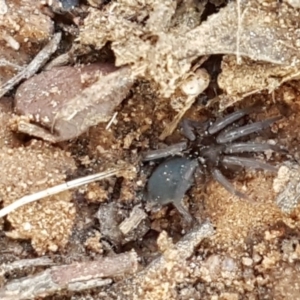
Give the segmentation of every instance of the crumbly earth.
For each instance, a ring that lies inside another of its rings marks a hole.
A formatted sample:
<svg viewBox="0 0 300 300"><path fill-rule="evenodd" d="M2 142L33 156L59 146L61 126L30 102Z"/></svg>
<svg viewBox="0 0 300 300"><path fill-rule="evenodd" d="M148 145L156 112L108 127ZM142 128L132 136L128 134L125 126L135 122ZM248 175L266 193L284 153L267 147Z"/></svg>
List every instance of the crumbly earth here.
<svg viewBox="0 0 300 300"><path fill-rule="evenodd" d="M242 107L247 107L258 101L267 107L262 112L251 115L247 120L262 120L279 114L284 117L265 132L252 135L252 140L284 145L290 154L259 153L256 158L265 160L280 167L278 174L271 174L261 171L244 171L232 176L231 181L237 189L247 194L251 202L234 197L221 186L209 178L204 182L198 180L184 198L186 206L199 223L209 218L215 228L215 235L204 240L188 257L166 257L175 253L170 250L190 229L175 208L167 205L157 212L147 212L147 218L130 233L127 244L119 226L137 204L144 210L143 191L156 162L141 163L141 155L145 150L161 148L184 139L178 130L164 140L158 139L165 128L176 116L168 97L163 98L177 88L176 80L183 79L189 70L182 68L173 53L153 53L153 57L165 60L160 65L158 60L151 58L153 67L137 69L150 59L142 56L144 49L158 51L155 34L161 29L154 26L162 26L164 34L168 37L197 28L198 24L181 23L202 10L195 5L195 1L190 1L190 9L176 10L176 19L168 14L167 24L151 22L147 28L142 27L148 16L157 17L161 2L151 1L151 6L143 5L141 1L111 1L111 11L104 13L94 6L81 29L81 41L88 42L97 40L94 46L100 48L108 41L112 41L112 47L120 64L135 61L136 57L142 58L134 65L143 79L137 80L128 97L115 109L116 113L110 124L98 124L76 139L53 145L10 132L7 122L12 113L8 108L0 111L1 129L0 133L1 157L0 194L3 207L19 198L66 181L67 177L72 179L102 171L125 163L134 167L134 172L111 178L43 199L18 209L2 220L0 242L1 264L45 254L51 256L57 264L85 261L134 249L140 257L140 273L135 274L134 278L114 278L114 285L81 292L58 292L45 299L194 299L225 300L254 299L299 299L300 218L299 187L300 170L298 166L300 147L300 104L299 81L288 81L280 85L290 73L282 71L287 68L243 59L240 66L235 62L236 56L224 56L219 83L224 88L223 95L232 97L202 101L201 97L184 116L200 121L224 115ZM263 3L261 10L274 16L277 10L292 9L286 2L280 3L274 0ZM0 277L2 286L11 279L29 276L39 271L33 268ZM169 258L166 263L152 269L151 276L145 276L144 269L162 253L162 258ZM217 23L221 36L231 36L233 32L226 33L226 12L232 12L234 2L230 2L230 10L220 10L223 17L224 27ZM99 31L108 19L110 25L117 21L118 27L113 27L111 32ZM165 13L175 11L172 1L167 1L170 5ZM263 1L247 1L258 8ZM191 64L190 58L182 63L183 67ZM96 31L95 35L88 36L91 28ZM235 40L230 45L232 52L236 46ZM119 36L121 27L127 30ZM129 56L128 48L135 56ZM240 101L247 93L251 95ZM214 21L210 18L206 26ZM123 27L125 21L130 28ZM94 17L104 15L104 19ZM142 40L141 48L136 48ZM131 31L130 40L126 38ZM130 283L134 283L135 291Z"/></svg>
<svg viewBox="0 0 300 300"><path fill-rule="evenodd" d="M252 202L236 198L211 179L206 184L198 183L189 191L186 201L192 214L199 222L210 219L217 230L214 236L201 244L195 255L188 260L177 264L172 263L165 268L170 268L170 273L153 273L151 279L141 276L138 280L141 289L139 294L134 296L128 287L129 296L124 296L122 299L162 299L252 299L271 296L275 299L291 299L298 293L297 286L289 287L288 280L283 280L285 272L291 281L297 281L295 276L298 267L294 264L299 254L297 249L299 232L300 227L297 191L292 190L292 202L289 196L282 199L290 210L288 214L276 201L278 197L287 187L287 182L296 177L297 169L288 163L284 169L276 175L261 171L248 171L232 178L235 187L248 195ZM88 152L89 157L97 157L97 161L108 161L114 159L119 155L125 160L134 159L136 146L145 149L162 146L157 138L163 126L160 121L160 116L164 120L168 120L168 105L153 94L144 102L139 93L148 94L150 86L143 84L136 88L134 95L123 107L116 120L103 140L99 137L105 128L100 125L90 131ZM298 92L290 85L284 85L275 96L279 98L284 97L293 104L286 107L284 101L273 105L273 96L266 93L247 99L241 103L240 107L251 105L255 101L262 101L269 107L264 111L252 116L253 120L261 120L282 113L285 117L260 135L253 135L253 140L258 141L265 140L286 146L292 155L298 155L298 149L294 146L299 138L296 129L300 114L297 103ZM166 229L174 240L178 240L182 230L188 230L176 209L164 207L160 212L151 214L151 222L152 234ZM136 248L146 261L150 262L157 250L151 237L145 236L143 240L144 248ZM194 106L188 115L194 119L205 120L209 114L221 114L213 108L201 113L201 107ZM145 177L149 169L149 164L140 165L141 172L134 181L132 187L139 196L140 186L136 183L140 181L143 187L146 182ZM285 155L258 154L258 159L270 159L279 165L293 158ZM110 288L96 295L117 300L118 288L114 294ZM134 136L130 140L129 151L123 149L123 141L114 137L124 136L124 144L129 135ZM176 133L165 142L169 144L181 140L180 134ZM138 201L132 194L126 203L130 206ZM152 121L149 125L146 117L153 115ZM151 113L153 104L155 108L155 115ZM173 271L182 275L175 276ZM136 128L133 135L132 128ZM154 282L161 282L158 286ZM119 197L118 201L125 200ZM109 151L109 146L114 151Z"/></svg>
<svg viewBox="0 0 300 300"><path fill-rule="evenodd" d="M75 167L74 161L66 152L41 142L34 141L27 147L22 146L14 149L3 147L1 153L1 184L0 191L4 207L22 197L65 182L67 173L74 171ZM67 243L71 233L76 212L74 205L70 202L73 196L69 190L55 195L47 197L39 202L26 205L8 215L7 219L10 223L12 227L10 231L5 234L10 237L16 239L30 239L33 247L37 253L43 254L47 251L56 251L63 248Z"/></svg>
<svg viewBox="0 0 300 300"><path fill-rule="evenodd" d="M4 1L0 8L4 9L0 13L0 55L1 59L0 68L0 86L17 73L27 64L28 64L48 40L54 31L54 24L52 20L42 12L42 7L39 1L31 0L13 0L9 1Z"/></svg>
<svg viewBox="0 0 300 300"><path fill-rule="evenodd" d="M22 144L20 140L13 134L8 125L12 116L12 98L7 97L3 97L2 99L1 97L0 110L0 123L1 121L0 128L0 147L11 147L18 146Z"/></svg>
<svg viewBox="0 0 300 300"><path fill-rule="evenodd" d="M220 106L224 108L230 106L241 99L252 94L255 94L264 90L272 92L280 86L284 82L298 76L298 67L285 66L281 66L273 64L262 64L258 62L254 62L248 59L244 58L242 64L238 64L235 56L224 56L222 62L222 72L218 78L218 84L226 93L222 98Z"/></svg>

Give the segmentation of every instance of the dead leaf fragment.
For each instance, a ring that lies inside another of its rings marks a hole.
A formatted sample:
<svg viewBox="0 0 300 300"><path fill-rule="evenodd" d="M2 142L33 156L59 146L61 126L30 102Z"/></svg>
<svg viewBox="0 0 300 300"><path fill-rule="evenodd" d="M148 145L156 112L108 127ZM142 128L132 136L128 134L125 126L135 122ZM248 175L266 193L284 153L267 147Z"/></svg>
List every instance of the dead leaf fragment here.
<svg viewBox="0 0 300 300"><path fill-rule="evenodd" d="M86 131L90 127L96 125L100 122L104 122L109 121L114 109L126 97L133 82L128 66L117 70L114 66L106 64L93 64L82 67L58 67L42 73L33 77L22 84L17 91L15 99L15 109L18 114L27 117L36 124L26 127L26 123L24 119L17 126L17 130L26 133L33 135L54 143L74 138Z"/></svg>
<svg viewBox="0 0 300 300"><path fill-rule="evenodd" d="M298 20L300 12L285 4L280 5L274 9L275 1L271 1L262 5L257 0L245 1L240 1L241 19L238 24L237 9L237 2L229 2L227 6L215 14L210 16L207 21L203 22L201 25L187 33L185 37L178 41L178 48L183 47L184 51L178 52L175 57L184 58L190 55L196 56L214 54L231 54L245 56L255 60L259 60L272 63L286 65L294 65L299 64L300 60L299 48L300 30ZM186 41L186 46L182 43Z"/></svg>

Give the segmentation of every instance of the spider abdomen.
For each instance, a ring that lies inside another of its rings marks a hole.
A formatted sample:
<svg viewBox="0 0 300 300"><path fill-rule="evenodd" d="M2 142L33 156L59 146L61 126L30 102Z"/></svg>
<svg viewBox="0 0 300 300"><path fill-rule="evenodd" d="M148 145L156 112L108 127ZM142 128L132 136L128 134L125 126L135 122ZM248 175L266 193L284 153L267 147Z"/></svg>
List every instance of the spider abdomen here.
<svg viewBox="0 0 300 300"><path fill-rule="evenodd" d="M182 157L173 157L173 158L166 160L157 167L154 171L149 179L147 187L147 192L146 196L148 201L153 201L163 205L167 204L172 203L187 220L191 222L191 217L189 213L185 210L181 203L182 200L187 190L190 188L194 181L193 178L193 174L198 164L197 160L192 160L188 158Z"/></svg>

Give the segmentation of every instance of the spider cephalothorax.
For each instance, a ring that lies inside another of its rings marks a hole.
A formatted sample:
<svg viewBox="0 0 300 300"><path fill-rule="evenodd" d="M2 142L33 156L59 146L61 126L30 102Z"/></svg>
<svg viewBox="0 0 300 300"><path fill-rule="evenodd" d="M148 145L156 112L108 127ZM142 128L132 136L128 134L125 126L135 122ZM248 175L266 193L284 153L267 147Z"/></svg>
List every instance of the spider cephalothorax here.
<svg viewBox="0 0 300 300"><path fill-rule="evenodd" d="M180 143L180 150L186 148L184 152L185 158L177 157L165 160L154 171L149 179L147 190L147 199L162 204L173 203L189 222L192 219L188 212L184 211L181 201L186 191L192 184L193 173L198 165L202 173L206 175L210 175L225 188L231 193L241 198L247 198L247 196L236 190L223 173L227 170L235 170L239 168L261 169L273 172L277 170L274 166L249 156L252 153L262 152L268 150L279 151L283 150L280 146L262 143L239 141L251 134L266 129L282 117L278 116L261 121L247 124L239 127L235 122L247 115L257 110L257 106L237 111L217 120L200 123L188 120L184 120L182 125L183 133L189 140L189 145ZM167 155L176 153L176 144L164 150ZM155 153L161 158L163 151L159 150L157 152L151 152L150 156L155 158Z"/></svg>
<svg viewBox="0 0 300 300"><path fill-rule="evenodd" d="M267 128L282 117L278 116L266 120L252 123L240 126L234 123L257 108L255 107L239 110L213 122L206 122L195 126L195 123L187 124L183 126L186 131L185 135L192 141L194 155L199 161L203 171L212 175L214 179L224 186L230 192L240 197L245 198L246 196L235 190L231 184L222 173L222 170L235 170L239 168L243 168L260 169L275 172L276 168L269 164L248 156L249 154L268 150L279 151L283 148L279 146L273 145L267 143L241 142L241 139L248 136L253 133L258 132ZM195 129L196 134L193 133L193 126ZM189 123L187 120L183 123Z"/></svg>

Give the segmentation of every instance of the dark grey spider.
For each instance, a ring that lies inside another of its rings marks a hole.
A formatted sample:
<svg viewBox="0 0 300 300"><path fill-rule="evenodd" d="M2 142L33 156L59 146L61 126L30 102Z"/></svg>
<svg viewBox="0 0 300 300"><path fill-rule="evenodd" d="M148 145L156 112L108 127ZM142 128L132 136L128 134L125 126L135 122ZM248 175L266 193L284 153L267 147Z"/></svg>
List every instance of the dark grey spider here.
<svg viewBox="0 0 300 300"><path fill-rule="evenodd" d="M185 193L190 188L194 181L193 176L195 170L199 165L201 173L210 175L226 189L231 193L241 198L247 198L247 196L236 190L223 173L223 171L239 168L261 169L273 172L278 171L275 167L269 164L250 157L244 157L240 155L243 153L249 153L262 152L267 150L280 151L284 150L279 146L272 145L265 143L243 142L234 142L237 140L256 132L263 131L282 117L278 116L266 120L252 123L239 127L234 123L243 117L257 110L257 107L252 107L239 110L213 122L206 122L202 123L186 120L183 121L182 127L184 135L191 141L188 147L186 142L173 145L164 150L155 150L147 152L144 158L145 161L178 154L184 150L188 154L187 157L176 156L170 159L163 161L154 171L150 177L147 185L146 196L146 200L163 205L172 203L185 218L188 222L192 222L192 217L181 203ZM192 155L197 158L192 159Z"/></svg>

